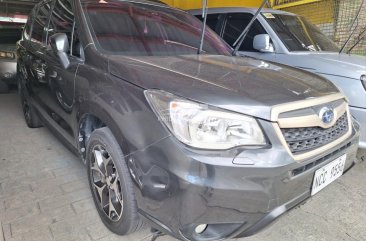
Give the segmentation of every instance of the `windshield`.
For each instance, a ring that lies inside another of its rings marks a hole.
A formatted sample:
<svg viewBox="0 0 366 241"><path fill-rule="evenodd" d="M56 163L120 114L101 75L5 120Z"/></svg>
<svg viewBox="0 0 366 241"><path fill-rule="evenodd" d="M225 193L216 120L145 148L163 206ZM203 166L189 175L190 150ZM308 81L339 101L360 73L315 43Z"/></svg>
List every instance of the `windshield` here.
<svg viewBox="0 0 366 241"><path fill-rule="evenodd" d="M326 36L315 26L302 17L298 16L282 14L262 13L264 17L271 26L288 49L290 51L320 51L339 52L339 49L335 43Z"/></svg>
<svg viewBox="0 0 366 241"><path fill-rule="evenodd" d="M196 54L200 43L202 24L198 19L186 13L166 7L152 4L145 4L133 2L110 1L103 3L84 3L84 8L98 48L110 54L118 54L134 56L166 56L190 54ZM203 54L211 54L230 55L230 47L223 41L211 30L207 29L205 36Z"/></svg>

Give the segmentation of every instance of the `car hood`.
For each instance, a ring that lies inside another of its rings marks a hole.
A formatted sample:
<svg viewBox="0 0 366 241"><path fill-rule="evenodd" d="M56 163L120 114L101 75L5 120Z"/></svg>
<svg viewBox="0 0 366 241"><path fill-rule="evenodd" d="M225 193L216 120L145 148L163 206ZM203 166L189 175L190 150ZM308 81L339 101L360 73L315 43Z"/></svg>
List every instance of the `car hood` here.
<svg viewBox="0 0 366 241"><path fill-rule="evenodd" d="M335 75L355 79L360 80L361 76L366 74L366 57L362 56L351 55L334 53L327 54L317 53L312 53L308 54L304 54L304 58L299 58L299 56L296 56L297 60L294 60L298 63L296 65L301 68L307 68L315 70L317 73L329 75Z"/></svg>
<svg viewBox="0 0 366 241"><path fill-rule="evenodd" d="M118 77L146 89L160 89L182 97L210 105L245 114L269 120L272 107L276 105L311 98L319 97L338 92L337 88L331 83L322 77L282 65L275 65L257 59L223 56L195 55L163 57L133 57L109 56L109 71L111 75Z"/></svg>

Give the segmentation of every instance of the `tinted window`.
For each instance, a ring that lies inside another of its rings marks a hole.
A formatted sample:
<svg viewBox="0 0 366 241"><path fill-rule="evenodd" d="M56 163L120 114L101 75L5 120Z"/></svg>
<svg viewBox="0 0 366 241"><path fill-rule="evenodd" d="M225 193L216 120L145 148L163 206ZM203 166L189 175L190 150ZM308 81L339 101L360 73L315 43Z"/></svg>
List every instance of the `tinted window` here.
<svg viewBox="0 0 366 241"><path fill-rule="evenodd" d="M74 15L71 3L71 0L56 0L54 8L52 14L50 18L50 23L47 34L46 33L47 44L50 45L50 38L53 34L58 33L65 33L68 38L70 46L70 54L74 55L78 57L81 55L79 49L76 49L77 45L80 49L80 44L78 38L76 29L74 29L75 25L74 24Z"/></svg>
<svg viewBox="0 0 366 241"><path fill-rule="evenodd" d="M32 29L31 40L34 42L40 43L44 43L44 31L48 25L49 16L51 11L51 2L48 2L38 7L40 8L37 9L37 14L34 16Z"/></svg>
<svg viewBox="0 0 366 241"><path fill-rule="evenodd" d="M227 16L227 18L223 36L224 40L232 46L245 28L249 23L253 17L253 15L249 13L234 13ZM248 51L253 52L258 51L253 48L253 40L256 35L260 34L264 34L266 33L260 23L256 20L252 26L246 37L243 42L243 43L239 49L241 51Z"/></svg>
<svg viewBox="0 0 366 241"><path fill-rule="evenodd" d="M220 14L209 14L207 17L207 26L209 26L212 30L216 31L216 28L220 18ZM203 21L202 14L197 16L196 17L201 21Z"/></svg>
<svg viewBox="0 0 366 241"><path fill-rule="evenodd" d="M292 15L278 14L272 14L264 13L262 14L277 34L286 47L291 51L325 51L338 52L339 49L334 42L327 37L315 26L308 22L305 18L297 16Z"/></svg>
<svg viewBox="0 0 366 241"><path fill-rule="evenodd" d="M192 54L196 54L200 42L202 23L193 16L183 12L166 7L137 3L132 3L116 1L108 1L108 3L86 3L84 4L91 26L94 31L97 47L111 54L138 55L152 55L156 56ZM230 55L230 49L212 30L208 29L205 36L204 47L204 53Z"/></svg>
<svg viewBox="0 0 366 241"><path fill-rule="evenodd" d="M52 14L50 18L50 24L48 30L46 38L48 42L47 42L49 45L49 37L56 33L63 33L67 34L69 41L71 41L72 32L73 28L74 16L72 11L71 4L69 1L65 0L56 0L56 1Z"/></svg>

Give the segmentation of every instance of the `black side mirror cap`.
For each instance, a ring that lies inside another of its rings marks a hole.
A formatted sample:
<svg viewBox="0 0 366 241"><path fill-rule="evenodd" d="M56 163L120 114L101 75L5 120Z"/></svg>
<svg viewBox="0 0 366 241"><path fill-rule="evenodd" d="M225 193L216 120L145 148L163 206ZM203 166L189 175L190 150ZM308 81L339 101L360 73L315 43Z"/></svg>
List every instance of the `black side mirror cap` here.
<svg viewBox="0 0 366 241"><path fill-rule="evenodd" d="M59 58L59 60L65 70L66 69L70 66L70 60L68 54L70 47L67 35L64 33L56 33L50 37L50 44L53 51Z"/></svg>

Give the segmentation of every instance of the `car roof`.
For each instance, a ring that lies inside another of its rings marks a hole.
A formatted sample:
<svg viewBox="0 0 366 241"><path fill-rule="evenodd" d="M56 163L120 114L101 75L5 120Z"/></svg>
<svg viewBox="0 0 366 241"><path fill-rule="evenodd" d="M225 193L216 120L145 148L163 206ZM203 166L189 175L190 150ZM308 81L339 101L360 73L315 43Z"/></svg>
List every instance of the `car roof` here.
<svg viewBox="0 0 366 241"><path fill-rule="evenodd" d="M253 14L257 12L258 8L254 8L234 7L224 7L222 8L209 8L208 11L210 14L221 13L233 13L248 12L253 13ZM291 15L297 15L295 14L279 10L276 10L268 8L265 8L261 11L264 13L282 14ZM203 13L202 12L202 9L192 9L194 10L189 10L188 12L194 15Z"/></svg>

